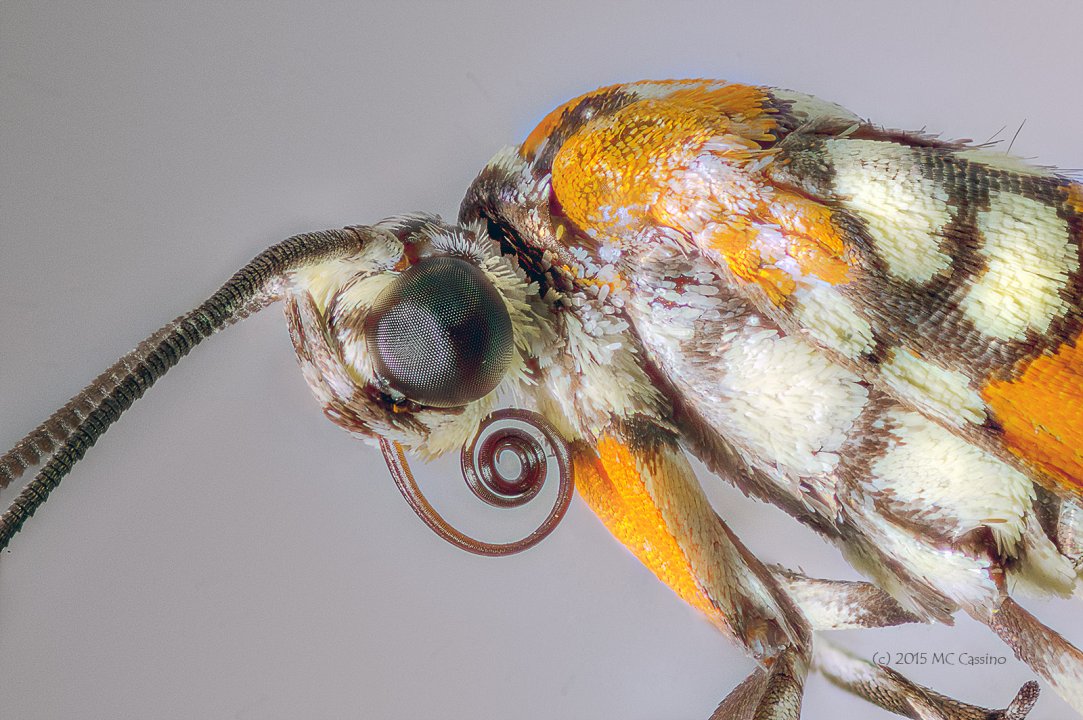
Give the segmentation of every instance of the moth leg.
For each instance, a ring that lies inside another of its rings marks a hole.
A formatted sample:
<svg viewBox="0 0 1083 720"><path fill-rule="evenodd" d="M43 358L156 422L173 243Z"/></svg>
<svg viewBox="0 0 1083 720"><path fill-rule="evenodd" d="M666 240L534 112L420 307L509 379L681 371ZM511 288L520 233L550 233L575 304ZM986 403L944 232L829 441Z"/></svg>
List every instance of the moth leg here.
<svg viewBox="0 0 1083 720"><path fill-rule="evenodd" d="M1033 682L1024 685L1006 709L994 710L961 702L913 682L893 669L877 665L856 657L821 637L816 637L813 667L835 685L885 709L903 716L925 720L1023 720L1038 698L1038 685ZM907 611L885 592L868 582L816 579L773 565L772 570L815 630L885 627L925 620ZM712 720L755 719L756 704L761 697L769 697L782 708L794 707L794 699L785 692L795 684L786 682L790 667L777 663L769 669L758 668L723 700L712 716Z"/></svg>
<svg viewBox="0 0 1083 720"><path fill-rule="evenodd" d="M891 712L917 720L1024 720L1038 699L1039 691L1037 683L1032 681L1023 685L1005 710L993 710L960 702L909 680L894 670L859 659L821 638L817 638L813 666L836 686ZM770 670L758 668L726 697L711 716L710 720L756 720L765 716L757 714L761 698L768 697L781 712L769 717L799 718L799 701L786 693L794 685L779 681L789 670L785 663L777 663Z"/></svg>
<svg viewBox="0 0 1083 720"><path fill-rule="evenodd" d="M594 448L580 441L572 449L579 493L612 533L679 596L704 613L715 626L744 646L760 665L718 705L711 718L741 720L796 720L799 716L805 678L812 663L811 622L819 628L873 627L919 620L869 583L820 580L777 568L773 571L752 555L711 508L676 441L663 430L653 427L619 427L602 437ZM1036 699L1036 686L1026 685L1006 711L994 711L961 703L910 682L904 676L827 647L824 655L817 657L818 666L834 683L874 703L907 716L948 720L1021 720Z"/></svg>
<svg viewBox="0 0 1083 720"><path fill-rule="evenodd" d="M768 668L757 668L724 699L710 716L710 720L799 720L803 687L803 674L808 669L801 655L794 649L785 650Z"/></svg>
<svg viewBox="0 0 1083 720"><path fill-rule="evenodd" d="M1036 487L1037 498L1034 505L1040 526L1059 552L1070 561L1077 575L1083 572L1083 506L1077 501L1061 498L1040 487ZM1076 585L1077 592L1083 590L1083 583Z"/></svg>
<svg viewBox="0 0 1083 720"><path fill-rule="evenodd" d="M1032 681L1024 684L1005 710L995 710L958 701L912 681L893 669L861 659L821 637L816 637L813 668L838 687L880 707L905 717L923 720L1024 720L1040 696L1037 683ZM816 630L883 627L925 620L908 612L883 591L867 582L816 579L773 565L773 570ZM774 695L772 681L782 691L775 701L790 706L793 700L785 696L785 684L778 681L785 677L786 665L768 669L758 668L726 697L711 716L711 720L741 720L755 718L756 704L761 697Z"/></svg>
<svg viewBox="0 0 1083 720"><path fill-rule="evenodd" d="M822 637L816 637L812 667L837 686L885 709L911 718L942 718L946 720L1022 720L1037 701L1039 687L1033 682L1024 684L1006 710L993 710L960 702L911 681L893 669L877 665L854 656ZM885 592L868 582L817 579L777 566L771 567L815 630L885 627L926 620L906 610Z"/></svg>
<svg viewBox="0 0 1083 720"><path fill-rule="evenodd" d="M680 597L704 613L710 622L745 647L761 666L723 702L722 710L764 720L793 720L799 716L803 687L811 661L811 631L804 617L773 573L746 548L712 510L675 438L664 430L647 425L614 428L593 447L581 442L572 447L578 491L611 532Z"/></svg>
<svg viewBox="0 0 1083 720"><path fill-rule="evenodd" d="M993 710L963 703L913 682L889 667L874 664L857 657L822 638L817 638L814 659L814 668L835 685L887 710L902 716L923 720L941 719L946 720L1023 720L1037 701L1039 694L1038 684L1033 681L1025 683L1005 710Z"/></svg>
<svg viewBox="0 0 1083 720"><path fill-rule="evenodd" d="M770 567L788 594L803 613L814 630L832 630L888 627L903 624L927 621L903 608L893 597L871 583L860 581L843 581L812 578L777 565Z"/></svg>
<svg viewBox="0 0 1083 720"><path fill-rule="evenodd" d="M1011 647L1017 657L1048 682L1061 697L1079 712L1083 712L1083 653L1058 633L1042 623L1005 594L997 607L991 610L984 608L966 608L972 617L985 623L1007 644Z"/></svg>

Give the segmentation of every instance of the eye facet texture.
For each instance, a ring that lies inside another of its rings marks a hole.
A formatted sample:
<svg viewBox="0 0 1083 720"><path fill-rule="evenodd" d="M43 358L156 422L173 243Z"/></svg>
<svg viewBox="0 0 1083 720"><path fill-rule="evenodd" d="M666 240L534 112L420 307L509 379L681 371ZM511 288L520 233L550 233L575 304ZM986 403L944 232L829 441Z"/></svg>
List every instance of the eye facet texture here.
<svg viewBox="0 0 1083 720"><path fill-rule="evenodd" d="M436 407L460 407L491 392L500 382L512 358L513 336L511 320L502 298L480 269L465 260L444 256L423 259L405 271L378 296L365 322L366 343L378 374L393 389L420 404Z"/></svg>

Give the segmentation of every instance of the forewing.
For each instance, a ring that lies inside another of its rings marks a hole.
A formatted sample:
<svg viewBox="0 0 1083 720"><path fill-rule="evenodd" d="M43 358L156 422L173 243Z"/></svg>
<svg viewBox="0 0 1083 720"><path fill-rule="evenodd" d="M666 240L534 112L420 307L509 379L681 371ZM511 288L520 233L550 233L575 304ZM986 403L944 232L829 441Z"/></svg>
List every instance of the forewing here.
<svg viewBox="0 0 1083 720"><path fill-rule="evenodd" d="M860 121L836 106L785 91L696 81L618 86L576 99L547 118L520 151L538 177L549 172L555 215L600 256L619 257L633 272L635 255L663 242L704 254L723 270L727 284L786 330L800 334L873 385L972 442L1007 458L1053 489L1083 497L1083 355L1076 343L1083 325L1080 245L1083 238L1083 189L1063 177L989 150L942 142L917 134L885 131Z"/></svg>
<svg viewBox="0 0 1083 720"><path fill-rule="evenodd" d="M1079 496L1083 489L1083 358L1077 343L1083 325L1080 247L1083 236L1083 190L1068 179L988 150L941 144L916 136L891 134L866 127L848 137L810 133L788 137L767 174L774 185L799 192L831 209L833 225L842 233L851 277L829 289L798 277L799 290L780 307L803 330L859 367L862 374L889 392L962 433L1018 459L1049 486Z"/></svg>

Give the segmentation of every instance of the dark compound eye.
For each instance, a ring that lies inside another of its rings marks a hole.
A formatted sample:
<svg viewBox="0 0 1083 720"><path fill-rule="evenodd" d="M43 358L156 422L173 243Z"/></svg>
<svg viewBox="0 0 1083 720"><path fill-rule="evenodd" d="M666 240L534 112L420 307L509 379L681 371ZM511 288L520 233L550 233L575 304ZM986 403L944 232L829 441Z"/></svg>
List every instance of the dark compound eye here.
<svg viewBox="0 0 1083 720"><path fill-rule="evenodd" d="M437 407L463 406L491 392L500 382L512 358L513 344L512 323L502 298L480 269L461 259L450 257L435 257L422 260L405 271L378 296L365 322L366 343L378 374L393 389L420 404Z"/></svg>

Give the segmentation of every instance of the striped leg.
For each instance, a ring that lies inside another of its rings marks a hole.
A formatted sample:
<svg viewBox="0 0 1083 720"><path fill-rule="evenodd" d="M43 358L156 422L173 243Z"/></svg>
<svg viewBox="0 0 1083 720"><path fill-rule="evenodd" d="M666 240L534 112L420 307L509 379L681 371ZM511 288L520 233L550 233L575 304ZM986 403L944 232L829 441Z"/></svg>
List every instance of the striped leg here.
<svg viewBox="0 0 1083 720"><path fill-rule="evenodd" d="M777 566L772 566L772 570L808 620L813 630L832 630L885 627L924 621L923 619L906 610L887 593L868 582L827 580L814 578Z"/></svg>
<svg viewBox="0 0 1083 720"><path fill-rule="evenodd" d="M794 720L799 717L804 682L811 660L811 632L802 614L772 572L750 553L712 510L675 438L652 426L632 428L622 427L601 438L594 448L580 442L573 449L577 489L608 529L681 598L698 609L717 627L743 645L762 666L725 701L722 710L734 716L769 720Z"/></svg>
<svg viewBox="0 0 1083 720"><path fill-rule="evenodd" d="M1032 681L1023 686L1005 710L993 710L960 702L911 681L893 669L877 665L856 657L822 637L816 637L813 668L837 686L887 710L909 718L955 720L1022 720L1034 705L1039 695L1037 683ZM773 570L815 630L886 627L923 620L904 609L886 593L869 583L816 579L775 566ZM730 715L720 715L737 690L716 711L715 717L749 717L736 710Z"/></svg>
<svg viewBox="0 0 1083 720"><path fill-rule="evenodd" d="M787 649L767 668L758 668L726 697L711 715L710 720L798 720L800 714L803 678L807 671L807 664L795 649Z"/></svg>
<svg viewBox="0 0 1083 720"><path fill-rule="evenodd" d="M1017 657L1048 682L1061 697L1079 712L1083 713L1083 653L1056 632L1038 620L1009 597L1005 596L998 607L992 611L971 608L970 615L985 623L1007 644L1012 648Z"/></svg>
<svg viewBox="0 0 1083 720"><path fill-rule="evenodd" d="M1039 694L1038 685L1033 681L1025 683L1005 710L992 710L963 703L912 682L893 669L860 659L822 638L817 638L814 668L835 685L896 714L917 720L1023 720L1036 702Z"/></svg>
<svg viewBox="0 0 1083 720"><path fill-rule="evenodd" d="M714 625L745 647L761 666L727 696L712 715L712 720L796 720L799 716L804 682L812 661L812 629L870 628L918 621L883 592L868 583L818 580L778 568L768 568L747 550L711 508L674 438L653 426L613 429L593 447L581 442L572 447L579 493L612 533L681 598L703 612ZM816 655L817 668L835 684L877 705L909 717L948 720L1022 720L1037 698L1037 686L1027 683L1006 711L993 711L955 701L916 684L894 671L855 658L819 640L824 649Z"/></svg>

